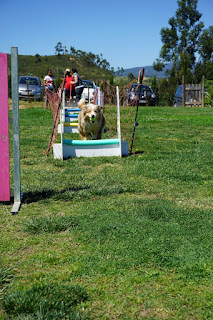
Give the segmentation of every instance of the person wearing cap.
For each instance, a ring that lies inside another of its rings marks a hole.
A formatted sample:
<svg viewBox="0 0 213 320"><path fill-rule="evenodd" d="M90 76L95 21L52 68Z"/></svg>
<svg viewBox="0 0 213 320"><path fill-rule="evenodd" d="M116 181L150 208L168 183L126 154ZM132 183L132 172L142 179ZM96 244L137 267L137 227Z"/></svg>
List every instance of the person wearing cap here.
<svg viewBox="0 0 213 320"><path fill-rule="evenodd" d="M65 72L64 81L65 95L66 97L70 97L70 93L71 91L71 96L74 96L75 94L75 89L74 85L71 84L71 81L73 81L73 77L70 72L70 69L66 69Z"/></svg>

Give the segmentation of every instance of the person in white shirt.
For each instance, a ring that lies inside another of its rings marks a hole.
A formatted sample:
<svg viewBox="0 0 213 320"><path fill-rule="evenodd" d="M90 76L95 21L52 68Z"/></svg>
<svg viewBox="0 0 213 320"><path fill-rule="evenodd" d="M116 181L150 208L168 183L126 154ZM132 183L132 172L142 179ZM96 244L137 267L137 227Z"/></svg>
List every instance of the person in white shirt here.
<svg viewBox="0 0 213 320"><path fill-rule="evenodd" d="M54 77L52 75L52 71L50 70L48 70L48 75L45 76L44 81L44 86L50 90L53 90L54 88Z"/></svg>
<svg viewBox="0 0 213 320"><path fill-rule="evenodd" d="M54 82L54 77L52 75L52 71L50 70L48 70L48 74L45 76L44 80L44 84L45 88L46 88L51 91L53 91L55 89ZM48 107L48 98L46 93L45 104L47 110Z"/></svg>

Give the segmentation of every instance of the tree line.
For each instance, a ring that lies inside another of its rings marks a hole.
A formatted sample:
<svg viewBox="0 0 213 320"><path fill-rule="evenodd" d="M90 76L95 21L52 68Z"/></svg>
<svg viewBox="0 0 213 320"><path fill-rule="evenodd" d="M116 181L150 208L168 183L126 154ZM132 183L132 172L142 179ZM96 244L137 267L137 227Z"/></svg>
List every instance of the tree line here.
<svg viewBox="0 0 213 320"><path fill-rule="evenodd" d="M65 45L64 48L61 42L58 42L55 47L55 54L57 54L60 58L61 54L66 54L70 53L70 54L74 56L79 57L89 66L95 65L98 66L104 70L115 72L113 66L111 69L110 64L106 59L104 59L102 54L95 54L91 52L87 53L87 52L81 50L77 50L72 46L70 47L70 51L69 53L67 49Z"/></svg>
<svg viewBox="0 0 213 320"><path fill-rule="evenodd" d="M184 74L185 83L201 83L203 74L210 84L213 79L213 25L206 28L201 20L202 15L198 10L198 0L177 0L177 9L174 16L169 19L167 27L162 28L160 32L162 44L158 59L153 64L154 69L157 71L161 71L168 63L172 63L172 69L166 73L168 73L168 78L159 80L153 79L152 84L158 94L158 98L161 104L167 104L172 105L175 91L178 85L182 83L182 77ZM211 86L209 91L213 91Z"/></svg>
<svg viewBox="0 0 213 320"><path fill-rule="evenodd" d="M161 40L163 44L160 51L159 57L153 64L154 69L160 72L167 63L172 63L173 67L169 74L170 77L179 79L181 79L183 74L187 82L191 83L193 81L201 81L202 75L205 74L207 78L213 77L213 25L206 29L204 27L204 23L200 21L202 14L197 10L198 0L178 0L177 3L178 7L174 16L169 19L168 23L169 27L162 28L160 32Z"/></svg>

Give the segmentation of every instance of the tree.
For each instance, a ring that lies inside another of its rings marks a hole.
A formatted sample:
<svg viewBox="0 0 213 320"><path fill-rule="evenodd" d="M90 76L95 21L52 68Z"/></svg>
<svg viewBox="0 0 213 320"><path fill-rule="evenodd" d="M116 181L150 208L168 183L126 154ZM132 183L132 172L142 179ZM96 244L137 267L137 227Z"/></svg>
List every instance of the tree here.
<svg viewBox="0 0 213 320"><path fill-rule="evenodd" d="M36 54L35 57L36 58L35 62L37 63L41 62L41 58L39 54Z"/></svg>
<svg viewBox="0 0 213 320"><path fill-rule="evenodd" d="M192 68L195 64L196 59L195 55L198 50L198 40L204 26L203 22L199 22L202 15L197 9L198 0L177 0L178 8L174 17L170 18L168 22L169 26L170 27L162 28L160 33L163 44L160 53L160 59L153 65L156 70L162 70L163 66L168 62L172 62L176 75L179 68L179 73L180 77L183 74L190 76Z"/></svg>
<svg viewBox="0 0 213 320"><path fill-rule="evenodd" d="M72 45L70 48L70 54L76 55L76 50Z"/></svg>
<svg viewBox="0 0 213 320"><path fill-rule="evenodd" d="M208 61L212 61L213 63L213 26L208 27L210 28L204 30L199 39L198 50L199 53L203 62L205 63Z"/></svg>
<svg viewBox="0 0 213 320"><path fill-rule="evenodd" d="M56 46L55 47L55 54L58 54L60 56L61 53L63 53L63 47L61 42L58 42Z"/></svg>
<svg viewBox="0 0 213 320"><path fill-rule="evenodd" d="M134 76L132 72L127 75L127 76L130 81L134 80L135 77Z"/></svg>
<svg viewBox="0 0 213 320"><path fill-rule="evenodd" d="M117 67L117 72L118 76L121 76L124 72L124 71L123 67L119 68L121 67Z"/></svg>
<svg viewBox="0 0 213 320"><path fill-rule="evenodd" d="M103 59L102 62L102 68L105 70L109 70L110 66L109 62L105 59Z"/></svg>

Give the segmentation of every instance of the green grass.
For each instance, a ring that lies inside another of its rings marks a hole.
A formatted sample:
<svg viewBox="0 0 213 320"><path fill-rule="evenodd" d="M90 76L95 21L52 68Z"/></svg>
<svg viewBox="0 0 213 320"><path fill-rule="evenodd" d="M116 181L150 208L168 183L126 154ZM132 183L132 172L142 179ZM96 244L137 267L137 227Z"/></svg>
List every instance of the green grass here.
<svg viewBox="0 0 213 320"><path fill-rule="evenodd" d="M47 159L43 152L47 147L52 128L52 121L50 111L39 107L43 104L35 103L20 111L21 153L21 184L24 195L20 212L15 216L10 215L11 204L0 204L1 233L0 262L0 319L208 319L212 318L212 187L212 138L213 112L211 108L194 108L140 107L138 116L139 125L136 129L136 154L121 159L116 157L90 158L73 158L65 161L55 160L51 154ZM11 166L11 183L13 178Z"/></svg>

